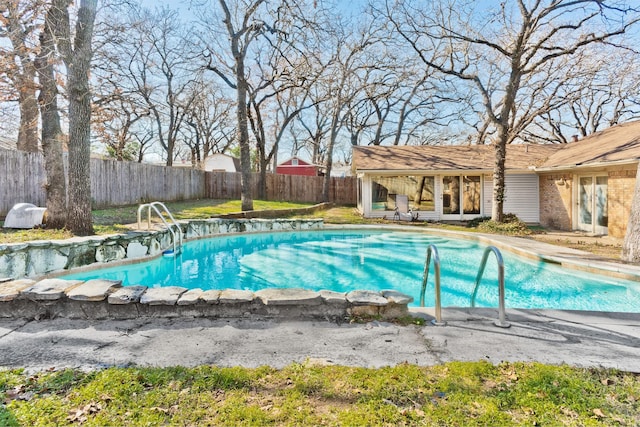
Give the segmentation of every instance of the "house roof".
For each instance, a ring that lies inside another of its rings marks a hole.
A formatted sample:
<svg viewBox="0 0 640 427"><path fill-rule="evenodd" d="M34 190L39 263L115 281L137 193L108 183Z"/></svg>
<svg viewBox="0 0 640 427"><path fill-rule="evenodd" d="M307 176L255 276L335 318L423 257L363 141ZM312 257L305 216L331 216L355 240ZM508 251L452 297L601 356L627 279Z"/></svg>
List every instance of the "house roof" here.
<svg viewBox="0 0 640 427"><path fill-rule="evenodd" d="M635 121L614 126L593 134L581 140L564 145L562 150L554 153L541 165L541 169L561 169L582 166L595 166L603 163L622 162L634 162L640 159L640 121Z"/></svg>
<svg viewBox="0 0 640 427"><path fill-rule="evenodd" d="M231 159L234 165L234 167L236 171L240 171L241 168L240 159L236 157L223 153L213 153L206 157L209 162L214 161L215 161L215 158L219 158L221 157L229 159Z"/></svg>
<svg viewBox="0 0 640 427"><path fill-rule="evenodd" d="M591 135L581 140L567 144L512 144L507 146L506 170L526 170L533 169L537 171L571 169L578 167L594 167L608 164L635 163L640 160L640 120L617 125ZM383 171L493 171L495 155L493 145L468 145L466 146L379 146L353 147L353 162L357 170L362 171L370 170Z"/></svg>
<svg viewBox="0 0 640 427"><path fill-rule="evenodd" d="M294 156L278 164L277 166L314 166L318 167L320 165L316 165L306 161L296 156ZM298 165L294 165L290 164L294 159L298 160Z"/></svg>
<svg viewBox="0 0 640 427"><path fill-rule="evenodd" d="M353 162L358 170L375 170L384 171L400 170L449 171L480 170L493 171L495 159L494 145L466 145L464 146L363 146L353 147ZM533 166L539 166L553 153L561 149L561 145L514 144L507 146L506 169L511 170L526 170Z"/></svg>

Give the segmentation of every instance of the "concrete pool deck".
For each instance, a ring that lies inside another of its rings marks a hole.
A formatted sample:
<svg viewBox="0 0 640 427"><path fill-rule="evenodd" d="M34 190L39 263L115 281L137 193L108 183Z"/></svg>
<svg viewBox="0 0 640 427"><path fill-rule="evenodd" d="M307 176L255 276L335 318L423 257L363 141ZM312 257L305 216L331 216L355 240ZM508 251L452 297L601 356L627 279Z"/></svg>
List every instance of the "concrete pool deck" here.
<svg viewBox="0 0 640 427"><path fill-rule="evenodd" d="M195 366L205 364L253 367L267 365L279 368L294 362L376 367L408 363L427 366L452 361L488 361L495 364L505 361L541 362L548 364L566 364L579 367L605 367L640 373L640 314L624 314L558 311L506 310L512 326L506 330L492 325L498 313L491 309L442 309L447 326L417 325L402 326L380 321L344 324L322 321L186 318L88 321L61 318L41 321L0 319L0 368L25 368L30 371L57 368L98 369L111 366ZM430 319L432 309L413 309L412 314Z"/></svg>

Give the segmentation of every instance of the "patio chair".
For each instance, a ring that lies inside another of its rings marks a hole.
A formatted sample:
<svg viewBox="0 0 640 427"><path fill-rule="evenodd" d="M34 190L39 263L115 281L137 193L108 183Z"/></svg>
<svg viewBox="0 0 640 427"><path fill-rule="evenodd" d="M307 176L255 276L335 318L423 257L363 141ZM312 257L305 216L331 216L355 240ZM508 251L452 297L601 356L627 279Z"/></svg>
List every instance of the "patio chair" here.
<svg viewBox="0 0 640 427"><path fill-rule="evenodd" d="M395 200L396 205L394 215L394 220L398 220L415 221L418 219L419 213L411 210L409 206L409 200L407 195L403 195L397 194Z"/></svg>

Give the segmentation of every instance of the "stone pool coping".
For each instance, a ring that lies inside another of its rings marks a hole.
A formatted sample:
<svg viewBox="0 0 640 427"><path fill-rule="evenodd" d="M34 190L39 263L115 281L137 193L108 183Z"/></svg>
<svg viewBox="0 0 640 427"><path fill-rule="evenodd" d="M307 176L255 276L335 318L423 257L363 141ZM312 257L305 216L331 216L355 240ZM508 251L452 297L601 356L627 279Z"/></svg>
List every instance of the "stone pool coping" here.
<svg viewBox="0 0 640 427"><path fill-rule="evenodd" d="M412 297L393 290L378 292L359 290L343 293L325 290L319 291L298 288L266 289L254 292L234 289L214 290L189 289L175 286L151 288L139 285L122 287L120 281L94 279L86 281L51 278L41 280L21 279L0 283L0 318L50 319L58 317L89 320L118 319L191 317L224 318L244 318L320 319L340 321L353 317L379 317L385 319L399 318L408 315L408 305L413 301Z"/></svg>

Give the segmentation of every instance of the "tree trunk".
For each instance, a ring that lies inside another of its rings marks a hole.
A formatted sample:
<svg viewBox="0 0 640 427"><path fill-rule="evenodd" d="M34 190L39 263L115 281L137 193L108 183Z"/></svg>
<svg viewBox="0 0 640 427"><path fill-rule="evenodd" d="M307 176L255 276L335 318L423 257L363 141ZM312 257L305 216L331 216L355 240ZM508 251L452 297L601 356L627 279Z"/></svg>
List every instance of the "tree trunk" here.
<svg viewBox="0 0 640 427"><path fill-rule="evenodd" d="M4 77L8 80L13 82L14 87L18 92L18 99L20 114L20 121L17 144L17 150L29 152L38 152L38 128L39 120L38 101L36 93L38 87L35 81L37 70L31 55L35 53L37 59L38 51L30 40L39 26L35 23L38 18L34 16L27 17L21 9L25 7L31 8L22 2L16 1L9 2L3 1L1 6L3 10L2 29L3 35L8 38L13 49L11 53L4 51L5 59L12 62L17 67L6 67L14 71L3 70Z"/></svg>
<svg viewBox="0 0 640 427"><path fill-rule="evenodd" d="M241 178L241 207L242 211L249 211L253 210L253 201L251 193L251 158L249 138L248 123L247 90L247 84L244 74L244 64L243 59L238 55L236 59L237 102L238 101L237 109L238 131L240 150Z"/></svg>
<svg viewBox="0 0 640 427"><path fill-rule="evenodd" d="M33 75L30 84L24 85L20 89L19 99L20 115L20 124L18 138L17 149L22 151L33 152L38 152L38 102L33 85Z"/></svg>
<svg viewBox="0 0 640 427"><path fill-rule="evenodd" d="M622 260L629 262L636 263L640 263L640 162L636 174L636 182L629 219L625 236L622 249Z"/></svg>
<svg viewBox="0 0 640 427"><path fill-rule="evenodd" d="M75 235L94 235L91 207L90 142L91 96L89 84L89 76L92 53L91 43L97 4L97 0L81 0L78 12L78 18L74 48L71 58L65 58L68 73L67 82L69 97L69 198L67 226Z"/></svg>
<svg viewBox="0 0 640 427"><path fill-rule="evenodd" d="M492 214L491 218L493 221L501 223L503 221L504 211L503 213L505 194L505 171L506 149L506 143L502 136L505 131L503 127L500 131L498 139L495 143L495 161L493 173L493 195Z"/></svg>
<svg viewBox="0 0 640 427"><path fill-rule="evenodd" d="M42 125L41 134L47 184L45 185L47 214L46 223L47 228L61 229L65 227L67 218L66 187L62 143L63 137L57 103L57 85L55 79L53 59L55 55L54 40L50 25L50 16L47 15L46 22L40 37L40 50L36 59L35 64L40 85L40 93L38 98Z"/></svg>
<svg viewBox="0 0 640 427"><path fill-rule="evenodd" d="M259 174L259 178L258 195L259 199L266 200L267 188L267 173L266 169L267 169L268 162L264 161L261 161L261 168Z"/></svg>
<svg viewBox="0 0 640 427"><path fill-rule="evenodd" d="M322 199L323 202L330 202L331 177L332 161L333 151L338 132L338 121L337 117L334 117L332 127L329 143L327 149L326 155L325 170L325 175L323 180Z"/></svg>
<svg viewBox="0 0 640 427"><path fill-rule="evenodd" d="M414 204L418 206L421 204L422 198L422 194L424 190L424 186L426 181L426 177L422 176L420 180L420 183L414 197Z"/></svg>

